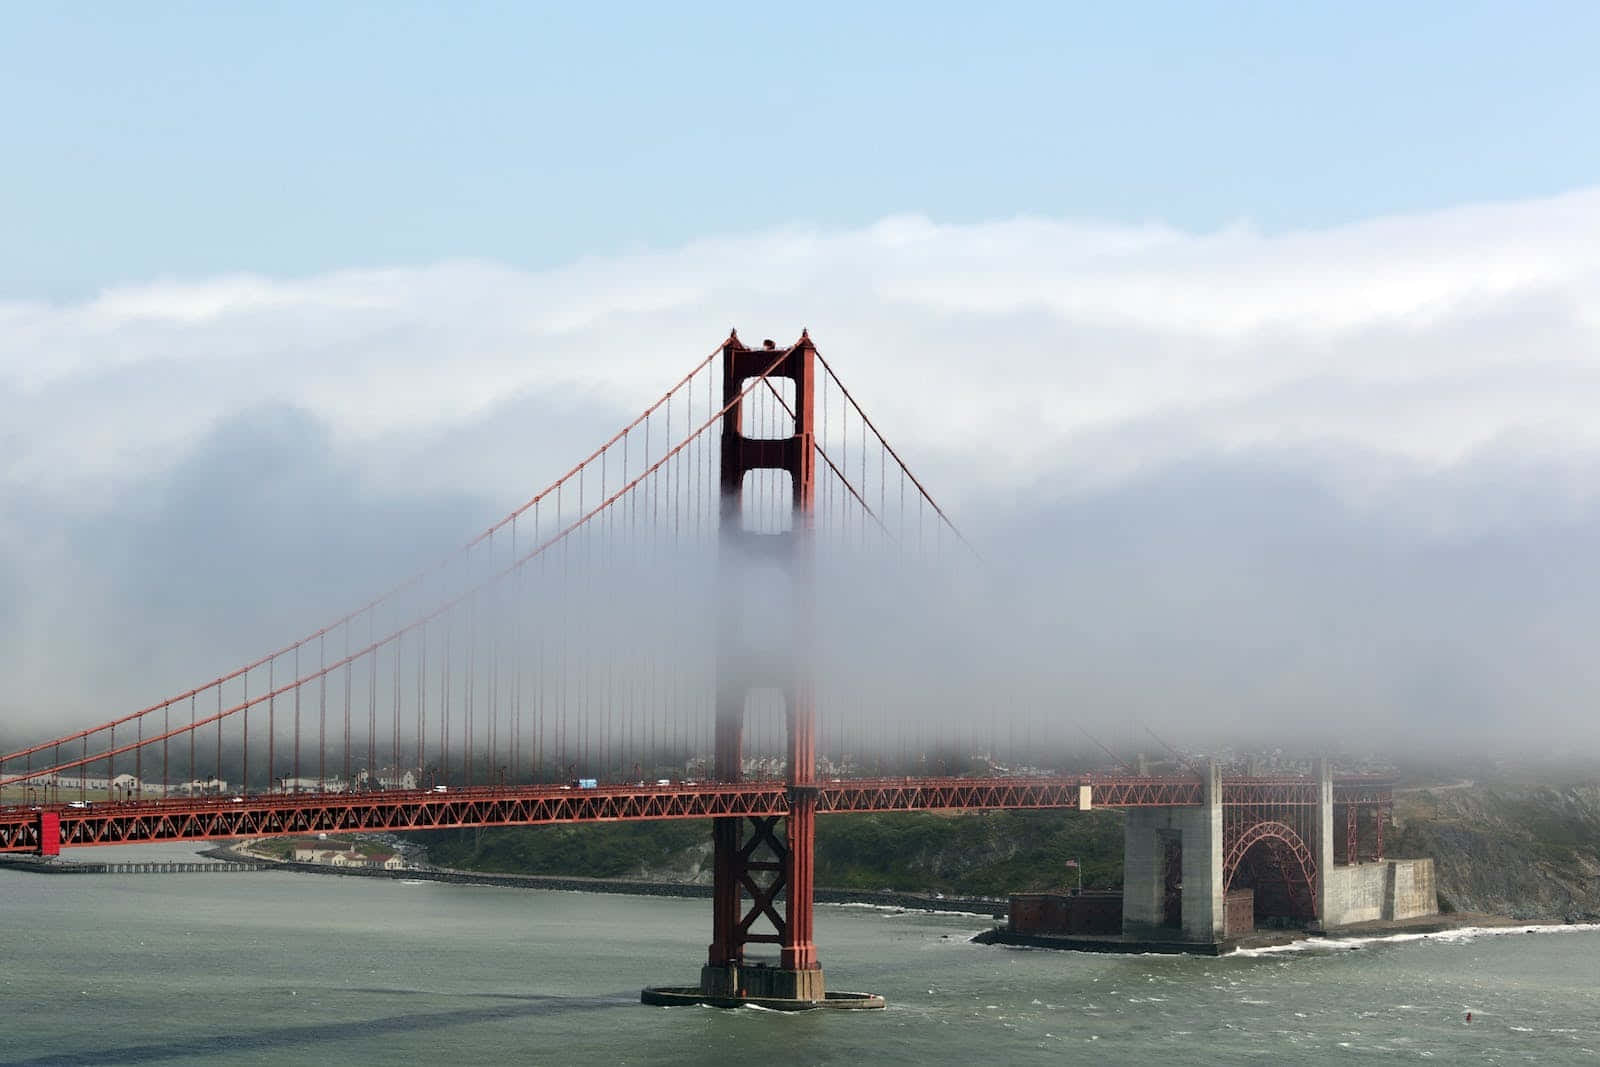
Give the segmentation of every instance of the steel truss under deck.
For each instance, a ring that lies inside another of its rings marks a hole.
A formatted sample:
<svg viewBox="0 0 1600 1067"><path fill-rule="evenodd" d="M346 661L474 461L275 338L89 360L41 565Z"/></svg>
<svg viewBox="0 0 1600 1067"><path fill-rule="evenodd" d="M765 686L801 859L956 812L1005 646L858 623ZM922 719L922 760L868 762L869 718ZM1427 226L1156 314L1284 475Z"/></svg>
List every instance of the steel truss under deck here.
<svg viewBox="0 0 1600 1067"><path fill-rule="evenodd" d="M789 814L789 789L782 781L572 788L550 785L462 790L447 793L404 791L339 794L274 795L93 804L85 808L58 803L37 809L21 806L0 808L0 852L40 852L40 817L48 811L59 817L61 847L341 832L728 817L765 818ZM1079 778L983 779L851 779L817 784L817 813L1078 808L1086 785L1092 806L1109 808L1188 806L1203 803L1205 786L1199 779L1087 776ZM1224 808L1315 804L1316 783L1291 779L1233 779L1224 782ZM1335 782L1335 803L1383 808L1391 801L1387 783Z"/></svg>

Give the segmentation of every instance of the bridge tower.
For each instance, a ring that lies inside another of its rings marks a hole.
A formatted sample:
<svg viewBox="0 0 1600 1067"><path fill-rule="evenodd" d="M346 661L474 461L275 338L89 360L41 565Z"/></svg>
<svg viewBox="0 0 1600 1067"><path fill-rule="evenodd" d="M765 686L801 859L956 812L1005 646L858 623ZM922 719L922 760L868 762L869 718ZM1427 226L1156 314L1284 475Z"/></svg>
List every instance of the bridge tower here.
<svg viewBox="0 0 1600 1067"><path fill-rule="evenodd" d="M813 937L813 877L816 804L814 698L811 669L814 472L814 346L805 332L788 349L746 347L733 332L722 347L724 406L720 459L720 578L723 588L716 699L715 774L724 782L742 778L743 736L748 698L754 689L776 690L782 694L786 729L788 817L714 819L713 937L701 982L702 993L722 997L760 997L815 1002L824 1000L824 982ZM750 437L741 396L749 379L762 377L792 381L793 433L784 437ZM747 528L747 502L754 491L748 474L765 471L786 472L789 477L789 528L777 531ZM791 585L787 617L750 623L744 616L752 573L769 578L776 570ZM748 945L773 942L780 948L776 966L750 966L744 955ZM774 929L770 934L753 930L762 918Z"/></svg>

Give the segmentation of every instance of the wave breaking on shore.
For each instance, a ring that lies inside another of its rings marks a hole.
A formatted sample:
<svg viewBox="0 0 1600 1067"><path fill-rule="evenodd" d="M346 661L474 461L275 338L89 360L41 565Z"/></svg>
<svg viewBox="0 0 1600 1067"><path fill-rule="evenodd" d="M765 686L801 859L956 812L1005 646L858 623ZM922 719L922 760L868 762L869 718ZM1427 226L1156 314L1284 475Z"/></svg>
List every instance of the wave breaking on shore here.
<svg viewBox="0 0 1600 1067"><path fill-rule="evenodd" d="M1264 956L1290 954L1327 953L1358 950L1372 945L1395 944L1418 941L1436 941L1448 943L1468 943L1483 937L1549 933L1600 932L1600 923L1581 923L1516 924L1500 926L1465 926L1452 929L1422 932L1398 932L1365 936L1304 938L1286 944L1239 949L1227 955L1232 958L1251 958Z"/></svg>

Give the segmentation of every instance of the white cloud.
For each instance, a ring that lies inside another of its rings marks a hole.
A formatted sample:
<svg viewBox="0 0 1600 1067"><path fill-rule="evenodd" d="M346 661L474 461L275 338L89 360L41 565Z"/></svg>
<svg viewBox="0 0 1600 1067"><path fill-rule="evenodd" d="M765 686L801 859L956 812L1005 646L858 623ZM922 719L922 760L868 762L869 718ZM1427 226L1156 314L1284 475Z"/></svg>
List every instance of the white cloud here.
<svg viewBox="0 0 1600 1067"><path fill-rule="evenodd" d="M11 564L0 568L0 628L23 631L8 655L23 699L83 707L58 679L103 671L107 689L136 702L119 664L100 663L107 637L169 616L171 683L214 629L193 625L212 588L240 588L228 560L264 554L282 571L318 566L317 602L359 598L414 549L445 545L567 468L739 326L745 340L791 339L804 324L892 441L970 521L1030 529L1016 540L1066 557L1061 583L1083 591L1074 644L1101 650L1081 671L1104 701L1151 705L1198 692L1191 677L1147 686L1148 637L1191 651L1197 675L1228 662L1206 699L1233 708L1240 678L1255 678L1266 713L1305 688L1348 697L1353 675L1294 625L1336 626L1375 689L1408 641L1437 629L1453 632L1461 653L1441 673L1538 632L1565 633L1584 605L1490 583L1481 594L1505 626L1465 627L1470 610L1437 606L1508 559L1520 566L1572 541L1562 524L1593 524L1600 481L1600 304L1600 189L1540 201L1482 206L1277 236L1238 226L1212 234L1034 219L956 226L903 216L851 231L788 228L525 273L470 261L283 280L249 277L126 285L74 303L0 302L0 545ZM1537 662L1546 642L1516 645L1525 670L1503 701L1547 699L1557 716L1592 704L1588 669ZM251 632L205 659L215 669L310 625L299 590L256 580L272 635ZM427 535L373 556L347 533L373 518L426 525ZM168 607L162 573L117 576L113 567L185 569L207 552L204 588ZM274 517L229 465L266 455ZM1491 551L1434 557L1426 542L1509 532ZM332 588L341 570L323 557L338 546L363 561L360 588ZM85 551L126 535L138 562L96 563ZM1254 647L1305 665L1265 682ZM1185 530L1197 499L1226 513L1215 529ZM292 501L310 486L322 526L297 522ZM86 616L80 604L120 582L123 602ZM1390 596L1396 611L1354 602L1350 590ZM1230 596L1245 603L1224 626L1211 623ZM1403 685L1373 706L1409 706ZM1276 492L1284 504L1250 511L1258 494ZM1258 568L1257 532L1273 568ZM1365 638L1376 617L1390 636Z"/></svg>
<svg viewBox="0 0 1600 1067"><path fill-rule="evenodd" d="M1593 448L1597 431L1586 400L1600 366L1600 190L1540 201L1472 207L1301 233L1263 235L1243 226L1196 236L1157 226L1121 227L1034 219L956 226L905 216L853 231L793 228L525 273L469 262L406 270L356 271L284 281L248 277L121 286L80 302L0 304L0 405L11 446L0 479L44 490L119 476L172 458L222 416L266 401L302 406L329 423L337 440L364 446L473 421L516 392L580 389L620 413L637 408L737 323L747 335L788 337L806 324L864 400L911 453L971 456L963 481L1013 483L1060 456L1100 477L1195 450L1336 444L1426 463L1451 463L1501 438L1539 438L1558 448ZM528 486L492 486L510 499Z"/></svg>

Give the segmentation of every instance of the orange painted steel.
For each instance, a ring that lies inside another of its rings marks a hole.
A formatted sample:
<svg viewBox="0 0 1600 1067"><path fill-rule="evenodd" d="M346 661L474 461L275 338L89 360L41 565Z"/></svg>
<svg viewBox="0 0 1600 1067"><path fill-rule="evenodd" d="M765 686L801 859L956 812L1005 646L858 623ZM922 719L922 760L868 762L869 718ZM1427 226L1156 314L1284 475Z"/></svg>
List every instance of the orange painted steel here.
<svg viewBox="0 0 1600 1067"><path fill-rule="evenodd" d="M1291 897L1302 900L1302 918L1315 918L1320 885L1319 872L1315 855L1302 833L1289 823L1269 819L1250 823L1237 836L1225 833L1223 871L1224 893L1231 891L1249 853L1257 846L1263 847Z"/></svg>
<svg viewBox="0 0 1600 1067"><path fill-rule="evenodd" d="M769 341L760 349L747 348L733 331L722 346L724 398L719 470L720 506L719 537L724 551L736 553L759 545L763 555L777 550L800 603L792 620L768 620L773 629L788 621L793 629L779 662L763 668L779 675L753 674L742 660L740 642L756 635L745 634L731 612L723 615L718 667L714 761L718 777L731 781L741 778L747 696L753 687L768 686L783 692L786 715L787 788L783 813L719 816L713 824L713 938L708 950L709 965L725 968L743 963L746 944L778 943L782 969L816 971L820 966L813 936L813 880L816 816L820 808L815 783L815 705L810 645L812 537L815 500L815 347L805 331L796 343L780 351ZM780 470L790 475L790 528L783 532L753 532L743 529L747 473ZM750 436L744 400L751 380L763 382L793 419L793 432L783 437ZM790 407L771 383L774 377L794 383L794 405ZM759 919L773 927L771 935L751 931Z"/></svg>
<svg viewBox="0 0 1600 1067"><path fill-rule="evenodd" d="M41 849L40 825L55 816L61 848L168 841L186 841L323 832L394 831L467 827L520 826L618 821L789 816L791 791L783 782L761 781L577 788L549 785L465 789L443 793L427 791L374 791L369 793L269 795L108 803L0 807L0 852L37 853ZM820 815L844 813L1078 808L1081 786L1090 786L1092 806L1109 808L1187 806L1203 802L1204 783L1190 779L1085 776L1058 778L895 778L830 780L815 785L815 808Z"/></svg>

